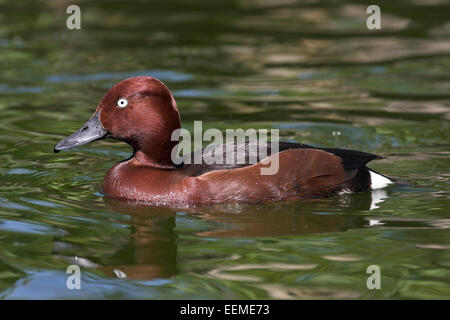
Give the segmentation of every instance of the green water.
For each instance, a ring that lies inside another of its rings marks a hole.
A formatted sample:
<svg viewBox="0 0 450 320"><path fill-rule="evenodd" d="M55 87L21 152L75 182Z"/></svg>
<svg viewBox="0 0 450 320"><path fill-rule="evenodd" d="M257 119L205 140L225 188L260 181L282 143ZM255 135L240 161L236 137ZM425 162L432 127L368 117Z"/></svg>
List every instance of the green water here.
<svg viewBox="0 0 450 320"><path fill-rule="evenodd" d="M450 159L450 4L447 0L381 1L382 30L368 30L365 25L367 2L267 0L217 1L81 1L82 30L69 31L66 27L66 3L61 1L0 1L0 298L128 298L173 299L185 298L270 299L336 298L383 299L450 298L450 233L449 171ZM81 126L90 116L107 89L122 79L139 74L153 75L166 83L175 95L185 128L192 129L194 120L204 120L204 128L278 128L284 140L334 147L344 147L380 154L386 158L369 164L371 168L414 184L410 186L391 186L382 194L363 193L324 200L256 206L205 208L187 212L161 208L139 207L105 198L98 189L105 173L114 163L131 155L131 148L122 143L106 140L87 145L72 151L52 154L54 144ZM81 266L81 290L66 289L67 267L73 263ZM368 265L378 265L381 270L381 290L369 290L366 285ZM119 269L127 278L118 279Z"/></svg>

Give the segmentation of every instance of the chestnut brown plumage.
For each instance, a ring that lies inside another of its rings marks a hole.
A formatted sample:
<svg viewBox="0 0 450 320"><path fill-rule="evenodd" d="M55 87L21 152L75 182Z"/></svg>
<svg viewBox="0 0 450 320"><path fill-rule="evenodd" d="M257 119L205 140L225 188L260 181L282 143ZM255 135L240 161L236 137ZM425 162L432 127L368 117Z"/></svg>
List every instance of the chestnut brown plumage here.
<svg viewBox="0 0 450 320"><path fill-rule="evenodd" d="M279 153L269 157L279 157L279 171L273 175L261 175L261 168L265 166L261 161L255 164L245 163L241 164L235 163L221 165L193 164L175 165L171 159L172 150L178 142L171 140L172 132L181 126L180 116L175 100L167 87L160 81L151 77L142 76L123 80L108 91L99 104L93 116L80 130L55 145L55 152L107 137L113 138L126 142L134 148L133 157L119 163L109 170L102 184L103 192L109 196L157 204L180 204L246 202L270 202L330 196L340 192L358 192L370 189L370 170L364 165L379 156L363 152L343 149L321 148L295 143L280 142ZM122 108L116 103L123 98L127 100L127 106ZM246 146L236 149L247 150L249 142L243 142Z"/></svg>

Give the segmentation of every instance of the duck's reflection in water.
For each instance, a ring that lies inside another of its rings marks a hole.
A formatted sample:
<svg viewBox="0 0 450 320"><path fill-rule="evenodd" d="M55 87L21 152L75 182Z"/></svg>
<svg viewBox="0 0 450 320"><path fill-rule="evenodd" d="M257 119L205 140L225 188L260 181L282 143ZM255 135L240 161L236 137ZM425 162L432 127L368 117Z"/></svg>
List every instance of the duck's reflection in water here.
<svg viewBox="0 0 450 320"><path fill-rule="evenodd" d="M114 254L124 263L116 265L99 266L98 269L113 277L139 279L169 278L177 274L177 250L175 226L176 213L182 211L190 214L197 219L202 219L214 222L209 230L198 232L197 236L218 237L271 237L276 236L339 232L352 228L360 228L368 224L363 215L347 214L345 213L369 209L371 204L371 194L367 193L353 197L342 197L332 200L322 200L260 205L221 205L179 209L141 205L135 203L105 197L104 202L110 210L125 214L122 222L133 227L134 232L128 244Z"/></svg>
<svg viewBox="0 0 450 320"><path fill-rule="evenodd" d="M121 265L101 266L97 268L109 275L120 278L144 279L165 278L169 278L176 274L176 268L177 250L175 228L175 211L167 208L142 206L119 200L105 198L105 203L110 210L121 213L127 214L126 218L122 222L131 226L134 231L130 239L129 243L116 252L115 256L120 257L119 261L125 261Z"/></svg>

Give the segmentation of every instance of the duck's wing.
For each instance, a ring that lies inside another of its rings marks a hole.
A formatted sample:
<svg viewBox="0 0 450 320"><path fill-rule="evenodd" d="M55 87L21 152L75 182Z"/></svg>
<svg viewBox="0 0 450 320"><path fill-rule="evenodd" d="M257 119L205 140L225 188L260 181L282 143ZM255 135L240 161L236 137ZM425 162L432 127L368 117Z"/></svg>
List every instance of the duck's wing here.
<svg viewBox="0 0 450 320"><path fill-rule="evenodd" d="M185 171L188 176L198 176L212 171L221 170L227 170L245 167L255 164L267 157L277 153L277 150L273 150L271 144L255 140L249 140L251 141L232 142L216 145L210 145L204 148L183 156L183 167L181 170ZM294 149L306 149L321 150L334 155L341 159L343 169L348 170L357 169L363 167L372 160L382 158L377 155L359 151L353 150L333 148L324 148L316 147L304 144L287 142L278 142L278 152Z"/></svg>
<svg viewBox="0 0 450 320"><path fill-rule="evenodd" d="M381 159L382 157L377 155L360 151L354 150L345 149L331 148L312 148L315 149L322 150L335 155L341 158L344 169L348 170L360 168L364 166L369 162L376 159Z"/></svg>
<svg viewBox="0 0 450 320"><path fill-rule="evenodd" d="M346 189L350 191L359 190L353 186L353 180L357 179L360 171L368 172L368 168L359 169L344 170L341 158L335 155L319 149L298 148L281 151L279 155L275 154L262 161L255 164L229 170L219 170L211 171L188 179L196 179L193 184L200 195L200 201L211 203L238 202L267 202L291 200L302 198L312 198L329 196ZM275 163L278 169L272 174L263 175L262 170Z"/></svg>

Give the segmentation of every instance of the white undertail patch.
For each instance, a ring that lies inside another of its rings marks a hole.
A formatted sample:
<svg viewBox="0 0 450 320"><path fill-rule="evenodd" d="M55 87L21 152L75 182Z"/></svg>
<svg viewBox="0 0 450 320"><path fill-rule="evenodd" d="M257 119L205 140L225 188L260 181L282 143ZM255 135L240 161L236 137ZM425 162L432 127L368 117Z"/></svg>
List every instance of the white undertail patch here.
<svg viewBox="0 0 450 320"><path fill-rule="evenodd" d="M381 175L370 170L369 169L371 181L371 188L372 190L381 189L393 183L393 181Z"/></svg>

